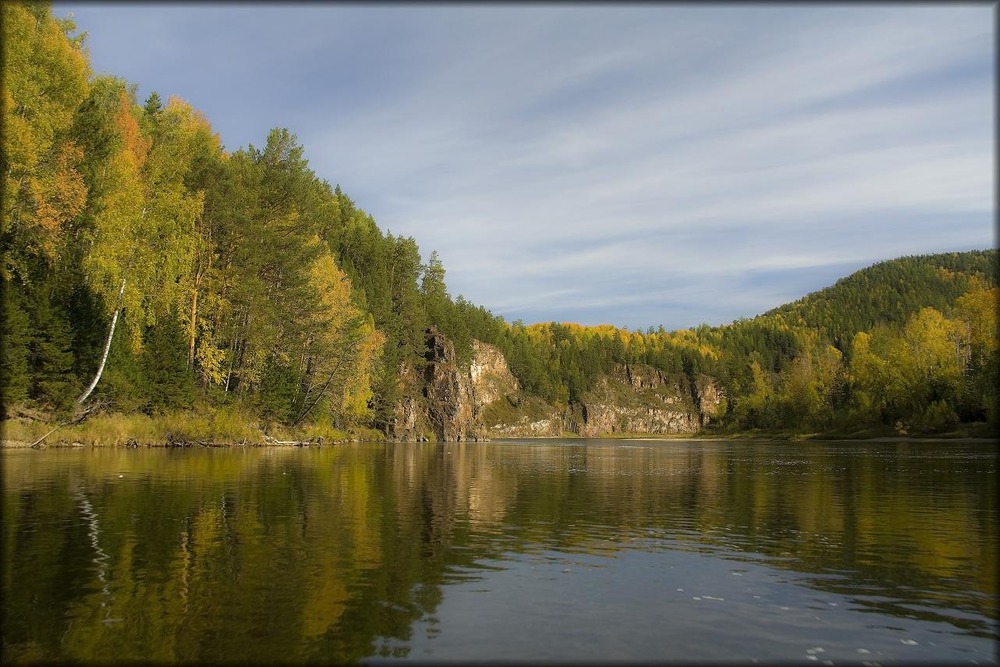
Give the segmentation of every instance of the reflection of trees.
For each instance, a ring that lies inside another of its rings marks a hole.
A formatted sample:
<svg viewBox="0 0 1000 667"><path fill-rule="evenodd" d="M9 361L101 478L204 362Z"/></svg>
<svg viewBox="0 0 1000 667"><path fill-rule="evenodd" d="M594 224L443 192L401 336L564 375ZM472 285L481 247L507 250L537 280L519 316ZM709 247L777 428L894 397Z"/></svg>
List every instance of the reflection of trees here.
<svg viewBox="0 0 1000 667"><path fill-rule="evenodd" d="M933 456L927 448L895 452L896 447L806 446L756 451L750 446L624 447L619 444L555 447L516 445L447 445L448 493L428 515L455 526L437 534L450 535L453 543L464 539L462 518L479 527L471 535L483 555L499 554L508 549L570 549L602 553L651 529L696 548L743 552L777 566L815 575L808 582L822 589L855 596L860 605L895 615L947 619L960 627L974 627L950 612L967 610L981 617L996 618L996 480L993 460L982 452L975 458L955 459L956 445ZM494 517L503 517L502 533L490 540L475 491L487 483L493 486ZM913 612L912 605L927 598L936 609ZM969 573L979 594L969 591Z"/></svg>
<svg viewBox="0 0 1000 667"><path fill-rule="evenodd" d="M602 552L614 544L645 536L651 531L694 548L706 548L738 558L733 552L806 574L808 584L854 597L859 605L891 615L946 620L963 629L988 634L980 621L961 618L967 614L996 619L997 514L995 462L990 451L970 449L963 456L960 444L936 450L929 446L859 446L809 445L756 449L754 445L710 446L702 444L632 447L617 444L548 449L544 457L527 446L485 449L495 466L509 468L513 458L523 467L515 502L507 512L506 534L519 535L518 545Z"/></svg>
<svg viewBox="0 0 1000 667"><path fill-rule="evenodd" d="M98 450L42 455L5 454L3 543L4 649L8 658L149 659L161 661L290 660L344 661L402 650L416 620L433 614L442 597L441 585L511 551L563 550L602 554L666 539L671 546L757 560L801 572L814 587L855 597L860 605L884 614L946 620L971 632L987 632L975 618L996 618L996 477L991 458L933 456L928 449L896 452L890 446L855 448L812 446L779 449L705 444L551 446L536 444L413 444L301 449L172 451L152 450Z"/></svg>
<svg viewBox="0 0 1000 667"><path fill-rule="evenodd" d="M4 627L4 650L11 658L148 659L168 662L241 659L265 662L295 660L348 661L377 652L379 638L407 639L414 621L433 612L441 598L440 585L451 565L473 566L477 553L454 553L454 542L468 540L470 514L478 521L499 521L503 515L503 476L466 448L450 452L432 445L394 446L360 445L319 450L277 449L174 452L111 450L60 453L65 460L48 470L38 467L39 457L8 458L10 475L5 476L4 563L5 590L16 591L15 581L30 569L32 585L5 597L5 615L34 609L35 616ZM80 580L64 588L55 583L69 574ZM78 481L79 493L69 496L70 478ZM96 561L94 537L99 520L100 536ZM56 527L44 534L30 526Z"/></svg>

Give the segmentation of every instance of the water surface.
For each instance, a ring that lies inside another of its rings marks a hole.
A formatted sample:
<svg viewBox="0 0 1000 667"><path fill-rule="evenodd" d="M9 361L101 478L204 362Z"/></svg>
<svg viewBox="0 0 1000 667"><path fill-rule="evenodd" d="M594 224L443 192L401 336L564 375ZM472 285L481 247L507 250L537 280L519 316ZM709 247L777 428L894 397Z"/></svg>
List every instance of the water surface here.
<svg viewBox="0 0 1000 667"><path fill-rule="evenodd" d="M995 664L998 637L996 446L955 443L749 443L745 442L556 440L437 444L362 444L315 448L3 450L3 661L322 662L422 660L789 661L823 664L941 661Z"/></svg>

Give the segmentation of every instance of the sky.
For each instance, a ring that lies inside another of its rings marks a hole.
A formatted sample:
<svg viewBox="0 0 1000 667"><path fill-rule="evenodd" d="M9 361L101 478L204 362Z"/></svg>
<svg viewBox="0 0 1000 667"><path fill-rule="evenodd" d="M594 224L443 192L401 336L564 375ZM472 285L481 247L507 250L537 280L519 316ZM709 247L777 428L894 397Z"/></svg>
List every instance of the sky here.
<svg viewBox="0 0 1000 667"><path fill-rule="evenodd" d="M485 307L509 321L609 324L634 330L661 325L670 330L749 318L834 283L859 268L899 256L995 247L995 12L991 5L673 4L217 4L90 4L55 2L57 17L71 12L88 45L94 73L118 75L137 85L141 102L152 92L182 97L205 114L229 151L265 144L269 129L283 126L296 135L316 176L340 187L387 232L415 238L425 261L437 250L450 293Z"/></svg>

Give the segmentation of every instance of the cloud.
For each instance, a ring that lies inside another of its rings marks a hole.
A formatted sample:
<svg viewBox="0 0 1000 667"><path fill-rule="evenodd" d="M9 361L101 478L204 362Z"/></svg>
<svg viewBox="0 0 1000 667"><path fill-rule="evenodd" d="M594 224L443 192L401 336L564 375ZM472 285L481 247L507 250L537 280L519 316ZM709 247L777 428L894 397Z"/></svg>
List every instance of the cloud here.
<svg viewBox="0 0 1000 667"><path fill-rule="evenodd" d="M74 5L82 29L91 31L95 60L161 94L179 93L204 110L229 147L262 142L271 126L286 126L297 133L317 174L342 188L386 230L416 238L425 257L437 249L445 267L450 290L509 318L611 321L636 328L670 322L683 326L750 315L823 286L838 271L905 254L982 247L993 244L993 10L976 6L642 6L469 6L117 7L110 9Z"/></svg>

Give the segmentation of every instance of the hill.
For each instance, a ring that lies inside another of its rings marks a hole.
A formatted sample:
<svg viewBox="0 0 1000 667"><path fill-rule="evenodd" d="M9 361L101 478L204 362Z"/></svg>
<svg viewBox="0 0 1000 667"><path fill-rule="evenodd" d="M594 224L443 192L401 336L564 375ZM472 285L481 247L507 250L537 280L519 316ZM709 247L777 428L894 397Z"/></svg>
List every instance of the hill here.
<svg viewBox="0 0 1000 667"><path fill-rule="evenodd" d="M763 316L780 317L792 325L817 329L840 350L847 351L855 334L882 324L901 324L925 306L948 313L957 298L981 283L996 286L998 254L995 249L901 257L875 264L839 280L833 285L766 312Z"/></svg>

